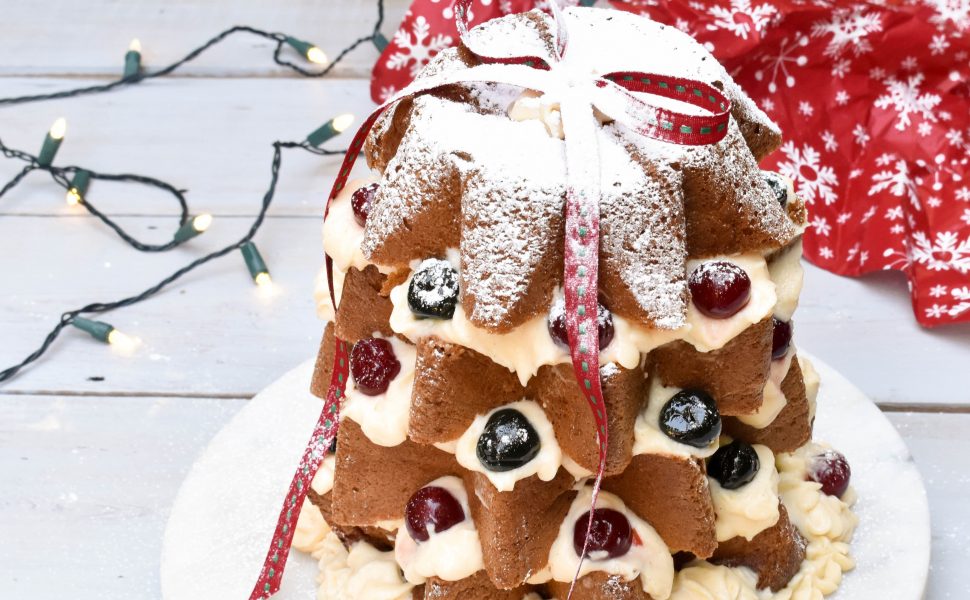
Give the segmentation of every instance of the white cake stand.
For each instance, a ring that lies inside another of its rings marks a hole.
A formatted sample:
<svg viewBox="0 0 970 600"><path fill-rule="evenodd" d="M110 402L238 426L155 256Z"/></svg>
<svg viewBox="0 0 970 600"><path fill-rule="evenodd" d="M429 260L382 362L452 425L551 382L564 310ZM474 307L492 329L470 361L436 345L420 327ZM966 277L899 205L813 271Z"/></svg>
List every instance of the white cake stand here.
<svg viewBox="0 0 970 600"><path fill-rule="evenodd" d="M308 393L313 361L307 361L264 389L217 434L187 476L176 499L165 534L161 564L161 583L164 600L248 599L277 517L279 506L320 411L321 401ZM827 600L920 600L924 593L930 557L930 524L926 494L918 471L902 439L879 409L845 378L817 359L812 359L821 377L815 436L829 442L846 455L853 469L853 483L860 499L855 509L861 520L851 547L858 567L844 578L841 588ZM307 600L315 598L316 563L300 552L291 553L279 600Z"/></svg>

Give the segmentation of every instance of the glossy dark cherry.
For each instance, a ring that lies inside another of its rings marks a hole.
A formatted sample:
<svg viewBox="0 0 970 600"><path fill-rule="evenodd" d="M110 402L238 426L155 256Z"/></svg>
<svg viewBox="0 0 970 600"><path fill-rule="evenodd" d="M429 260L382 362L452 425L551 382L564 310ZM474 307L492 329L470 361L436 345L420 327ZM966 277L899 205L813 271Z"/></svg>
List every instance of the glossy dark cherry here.
<svg viewBox="0 0 970 600"><path fill-rule="evenodd" d="M531 461L540 451L541 443L538 433L525 416L515 409L505 408L494 412L489 418L478 441L476 450L477 456L484 467L490 471L501 472L512 470Z"/></svg>
<svg viewBox="0 0 970 600"><path fill-rule="evenodd" d="M565 305L564 301L560 301L553 304L547 323L548 330L552 338L564 348L568 348L568 336L566 324ZM598 302L597 321L599 344L601 350L605 348L612 342L615 332L612 316L609 310Z"/></svg>
<svg viewBox="0 0 970 600"><path fill-rule="evenodd" d="M792 338L793 332L793 325L791 321L783 321L773 317L772 359L777 360L783 358L788 352Z"/></svg>
<svg viewBox="0 0 970 600"><path fill-rule="evenodd" d="M693 303L706 316L717 319L728 318L740 311L749 302L751 290L751 282L747 273L739 266L733 263L724 261L711 261L699 265L691 274L688 281Z"/></svg>
<svg viewBox="0 0 970 600"><path fill-rule="evenodd" d="M768 171L764 171L763 174L765 180L774 194L776 199L783 208L787 206L787 186L785 182L778 173Z"/></svg>
<svg viewBox="0 0 970 600"><path fill-rule="evenodd" d="M760 469L760 460L756 451L752 446L736 439L728 445L720 447L710 459L707 466L709 476L718 481L723 488L732 490L740 488L753 480Z"/></svg>
<svg viewBox="0 0 970 600"><path fill-rule="evenodd" d="M706 447L719 437L722 427L721 418L715 402L707 393L699 390L680 390L661 408L659 423L660 429L673 440L698 448Z"/></svg>
<svg viewBox="0 0 970 600"><path fill-rule="evenodd" d="M459 293L459 279L457 271L445 260L431 259L423 263L421 268L413 276L409 285L407 299L410 310L418 317L423 318L452 319L458 301Z"/></svg>
<svg viewBox="0 0 970 600"><path fill-rule="evenodd" d="M401 365L394 353L392 345L388 340L379 338L367 338L357 342L351 351L350 360L350 368L357 390L364 394L372 396L384 393L388 388L389 383L400 373Z"/></svg>
<svg viewBox="0 0 970 600"><path fill-rule="evenodd" d="M593 513L593 522L587 552L587 558L597 552L605 552L607 557L616 558L624 555L630 550L633 539L633 530L627 517L621 512L606 508L597 508ZM577 556L582 556L590 514L588 510L575 522L573 540L574 550Z"/></svg>
<svg viewBox="0 0 970 600"><path fill-rule="evenodd" d="M848 488L851 477L851 469L844 455L834 450L827 450L822 454L815 457L809 465L808 478L822 485L822 491L831 496L842 497Z"/></svg>
<svg viewBox="0 0 970 600"><path fill-rule="evenodd" d="M460 502L447 489L436 486L429 486L420 489L410 498L406 506L405 521L409 535L417 542L423 542L429 540L431 531L440 533L462 522L466 518Z"/></svg>
<svg viewBox="0 0 970 600"><path fill-rule="evenodd" d="M379 188L379 183L372 183L372 184L362 187L353 192L351 199L351 205L356 222L361 226L365 225L373 204L374 199Z"/></svg>

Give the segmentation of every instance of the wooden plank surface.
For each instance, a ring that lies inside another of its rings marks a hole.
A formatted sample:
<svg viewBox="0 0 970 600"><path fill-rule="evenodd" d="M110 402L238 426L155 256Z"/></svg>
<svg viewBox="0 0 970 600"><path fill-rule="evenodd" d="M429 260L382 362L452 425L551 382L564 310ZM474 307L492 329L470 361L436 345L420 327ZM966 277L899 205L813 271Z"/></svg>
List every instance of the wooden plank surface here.
<svg viewBox="0 0 970 600"><path fill-rule="evenodd" d="M6 385L4 391L47 391L81 393L209 395L248 397L293 366L315 354L323 326L315 317L312 295L313 277L323 263L319 218L275 218L267 221L256 240L275 280L271 295L253 285L240 254L204 266L154 299L102 317L120 329L144 341L133 356L121 356L78 330L68 330L46 358ZM218 217L208 232L188 245L163 254L141 254L129 249L104 228L95 227L92 218L0 217L0 239L18 238L19 256L30 256L31 261L4 259L18 270L6 280L15 282L0 304L0 327L5 341L0 346L0 364L11 364L36 346L65 309L125 297L141 291L196 257L238 238L249 226L250 218ZM148 239L164 239L171 234L170 223L157 218L121 217L119 224ZM165 234L148 228L167 226Z"/></svg>
<svg viewBox="0 0 970 600"><path fill-rule="evenodd" d="M0 490L0 578L4 597L44 600L70 596L76 598L157 598L159 557L162 532L179 483L210 437L242 406L243 401L200 398L0 396L0 468L5 478ZM970 453L970 415L892 413L890 417L911 448L928 487L933 519L934 554L928 599L967 598L970 588L963 574L969 530L963 501L970 493L965 457Z"/></svg>
<svg viewBox="0 0 970 600"><path fill-rule="evenodd" d="M201 0L167 0L163 2L127 2L120 0L51 0L46 2L5 2L3 8L4 34L0 42L0 75L99 75L114 77L121 73L125 54L132 38L139 38L143 47L143 63L149 68L158 68L173 62L221 31L235 25L246 25L269 31L276 31L315 43L331 57L352 41L369 33L377 19L376 0L288 0L284 2L268 2L264 0L236 0L232 3ZM228 40L179 71L181 75L232 76L289 76L289 71L276 66L271 57L274 42L238 33L238 38ZM379 54L371 44L353 53L339 68L339 74L368 75ZM388 38L392 36L410 2L406 0L386 0L386 17L383 32ZM300 62L301 56L291 52L286 56L294 62Z"/></svg>
<svg viewBox="0 0 970 600"><path fill-rule="evenodd" d="M970 598L970 579L965 575L970 535L970 520L967 516L966 499L970 494L970 475L967 458L970 454L970 414L957 414L889 413L889 417L906 441L921 472L929 497L932 533L931 570L925 600L961 599Z"/></svg>
<svg viewBox="0 0 970 600"><path fill-rule="evenodd" d="M59 116L66 117L69 129L56 158L55 165L76 165L107 173L135 173L155 177L189 191L188 199L194 210L223 214L254 215L268 182L274 140L299 140L331 118L345 112L357 115L358 122L373 109L364 80L255 79L202 79L162 79L106 94L0 108L0 137L8 146L36 154L51 123ZM283 175L272 214L320 217L325 197L342 157L318 157L298 149L285 154ZM169 195L146 187L94 181L88 194L99 209L113 214L177 215L177 204ZM64 193L45 174L36 172L0 201L0 216L15 214L67 216L84 213L65 204ZM89 79L40 78L4 78L3 94L35 94L74 87L92 82ZM0 181L6 182L24 166L21 161L1 160ZM336 138L326 147L343 148L350 140Z"/></svg>
<svg viewBox="0 0 970 600"><path fill-rule="evenodd" d="M88 397L0 397L0 518L0 597L43 600L69 597L83 599L147 599L160 597L158 574L162 537L167 517L182 479L209 439L243 405L242 401L203 399Z"/></svg>

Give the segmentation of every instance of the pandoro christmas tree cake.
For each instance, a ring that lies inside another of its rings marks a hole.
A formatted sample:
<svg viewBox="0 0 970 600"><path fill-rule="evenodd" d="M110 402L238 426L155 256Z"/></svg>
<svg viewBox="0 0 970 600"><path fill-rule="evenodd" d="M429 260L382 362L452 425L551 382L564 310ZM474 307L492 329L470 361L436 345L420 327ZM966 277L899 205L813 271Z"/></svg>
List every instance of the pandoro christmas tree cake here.
<svg viewBox="0 0 970 600"><path fill-rule="evenodd" d="M464 33L458 47L443 52L359 135L372 178L337 184L323 228L324 249L332 264L318 278L318 312L327 322L311 390L329 403L321 429L326 451L300 509L292 545L320 560L318 599L605 599L701 600L817 599L833 592L853 563L848 545L856 523L848 464L839 453L811 437L819 377L791 340L802 277L800 259L806 208L785 177L759 169L758 162L781 144L781 133L702 46L675 29L620 11L573 8L552 15L537 11L495 19Z"/></svg>

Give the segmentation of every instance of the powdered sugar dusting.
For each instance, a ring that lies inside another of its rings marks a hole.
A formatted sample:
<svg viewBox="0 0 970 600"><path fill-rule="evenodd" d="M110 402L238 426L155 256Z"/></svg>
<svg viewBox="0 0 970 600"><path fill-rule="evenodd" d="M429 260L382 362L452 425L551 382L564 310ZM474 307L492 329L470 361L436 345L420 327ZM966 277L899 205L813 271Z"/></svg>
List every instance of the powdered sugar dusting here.
<svg viewBox="0 0 970 600"><path fill-rule="evenodd" d="M424 95L414 100L410 120L396 155L386 164L382 188L368 222L363 248L364 255L405 264L412 259L439 255L460 230L462 300L471 322L489 329L504 330L547 308L550 276L557 282L561 277L561 236L566 178L563 142L549 136L540 121L511 122L505 111L521 89L502 84L469 84L459 100ZM598 127L601 191L603 275L614 274L631 293L639 309L638 320L657 328L676 329L685 323L687 296L684 268L687 252L681 169L701 170L722 190L746 189L736 201L746 229L780 245L796 233L765 182L736 122L731 121L726 138L716 145L698 147L675 145L647 139L615 123ZM554 66L581 77L618 70L635 70L698 79L724 88L741 115L768 131L775 128L705 49L677 29L621 12L601 10L568 10L565 17L570 35L569 48L561 64ZM494 20L472 31L475 48L496 48L492 56L528 55L547 56L551 49L548 17L535 11ZM467 68L467 56L456 50L442 53L427 69L434 73ZM434 210L449 229L437 237L420 226L422 215ZM411 235L407 257L381 255L383 246ZM444 220L440 216L443 202L450 202L445 213L457 213ZM374 133L387 131L388 119Z"/></svg>

